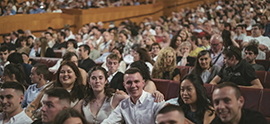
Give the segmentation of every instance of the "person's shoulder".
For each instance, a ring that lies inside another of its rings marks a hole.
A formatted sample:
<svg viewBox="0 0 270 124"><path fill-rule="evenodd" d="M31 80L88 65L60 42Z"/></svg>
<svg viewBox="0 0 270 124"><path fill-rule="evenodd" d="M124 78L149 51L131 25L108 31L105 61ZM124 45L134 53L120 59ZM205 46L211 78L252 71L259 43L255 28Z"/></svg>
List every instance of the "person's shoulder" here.
<svg viewBox="0 0 270 124"><path fill-rule="evenodd" d="M243 124L245 123L246 124L251 124L256 122L257 123L264 124L268 124L267 120L266 119L260 112L249 109L242 109L242 113L241 122L243 122Z"/></svg>

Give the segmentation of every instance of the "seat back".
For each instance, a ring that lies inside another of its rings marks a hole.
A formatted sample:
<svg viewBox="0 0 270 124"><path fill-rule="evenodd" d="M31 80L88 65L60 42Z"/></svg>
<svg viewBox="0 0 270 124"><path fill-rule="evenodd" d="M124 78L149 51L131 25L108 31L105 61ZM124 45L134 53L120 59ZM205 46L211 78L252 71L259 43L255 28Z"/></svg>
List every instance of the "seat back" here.
<svg viewBox="0 0 270 124"><path fill-rule="evenodd" d="M181 79L182 79L188 74L190 74L188 73L192 70L193 66L178 66L176 67L180 70L181 74Z"/></svg>
<svg viewBox="0 0 270 124"><path fill-rule="evenodd" d="M266 71L255 71L256 73L256 75L260 81L263 86L264 81L265 83L265 78L267 74Z"/></svg>
<svg viewBox="0 0 270 124"><path fill-rule="evenodd" d="M268 70L270 65L270 61L268 60L255 60L256 64L258 64L264 66L265 70Z"/></svg>
<svg viewBox="0 0 270 124"><path fill-rule="evenodd" d="M257 111L258 111L260 104L260 100L262 93L262 89L246 88L242 87L241 88L240 87L241 93L244 98L245 102L243 108L246 108L251 109Z"/></svg>
<svg viewBox="0 0 270 124"><path fill-rule="evenodd" d="M270 89L263 89L263 91L260 104L259 111L261 113L265 116L269 123L270 123L270 104L269 106L270 100Z"/></svg>
<svg viewBox="0 0 270 124"><path fill-rule="evenodd" d="M171 80L157 79L153 79L153 81L155 84L157 88L157 90L161 92L164 96L164 99L165 97L166 99L168 94L167 93L169 89L170 82Z"/></svg>
<svg viewBox="0 0 270 124"><path fill-rule="evenodd" d="M266 76L264 82L263 84L262 82L263 87L267 89L270 89L270 72L266 72Z"/></svg>
<svg viewBox="0 0 270 124"><path fill-rule="evenodd" d="M168 99L174 98L179 96L180 84L180 82L178 81L170 81L169 87L168 88L167 95L165 99L166 100L170 100Z"/></svg>

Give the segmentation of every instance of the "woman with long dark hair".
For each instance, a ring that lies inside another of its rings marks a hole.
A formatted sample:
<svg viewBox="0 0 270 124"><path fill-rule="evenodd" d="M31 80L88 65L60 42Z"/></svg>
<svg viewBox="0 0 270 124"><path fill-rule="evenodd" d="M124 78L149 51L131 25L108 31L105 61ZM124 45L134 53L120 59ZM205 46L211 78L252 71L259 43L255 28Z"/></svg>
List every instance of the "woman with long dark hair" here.
<svg viewBox="0 0 270 124"><path fill-rule="evenodd" d="M206 94L206 90L201 79L198 75L192 74L187 74L189 75L185 76L180 84L180 90L178 100L178 102L180 106L183 110L186 118L188 119L186 120L196 124L209 124L214 118L215 117L214 110L211 104L209 99L208 99Z"/></svg>
<svg viewBox="0 0 270 124"><path fill-rule="evenodd" d="M116 94L114 94L114 89L108 87L107 80L108 76L107 73L105 69L99 66L95 66L90 70L88 74L89 76L89 82L87 83L85 95L84 99L80 101L79 102L74 108L75 109L84 115L88 123L100 123L109 116L112 111L116 108L120 101L124 99L129 97L128 95Z"/></svg>
<svg viewBox="0 0 270 124"><path fill-rule="evenodd" d="M198 55L196 60L195 65L192 71L190 72L192 73L200 76L204 83L210 83L211 80L219 73L220 69L220 67L216 65L212 65L210 53L208 50L202 50Z"/></svg>

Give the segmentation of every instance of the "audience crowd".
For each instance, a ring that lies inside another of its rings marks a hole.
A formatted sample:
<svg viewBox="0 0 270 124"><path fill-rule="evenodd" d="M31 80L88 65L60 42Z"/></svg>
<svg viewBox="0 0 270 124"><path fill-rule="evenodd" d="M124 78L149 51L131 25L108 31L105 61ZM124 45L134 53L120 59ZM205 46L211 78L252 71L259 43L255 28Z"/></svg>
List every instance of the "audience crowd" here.
<svg viewBox="0 0 270 124"><path fill-rule="evenodd" d="M0 123L27 124L40 124L44 123L55 124L64 124L77 123L82 124L91 123L113 124L117 123L138 124L163 124L167 123L188 124L223 124L227 123L250 124L257 123L264 124L268 123L264 116L259 112L243 108L244 100L239 87L263 89L262 84L256 75L256 71L266 71L270 69L256 63L256 60L263 59L265 60L270 49L270 0L259 1L253 0L220 0L213 3L206 3L195 8L186 8L178 12L173 12L170 17L162 16L156 20L151 17L144 18L140 24L127 20L117 25L110 23L109 28L103 27L103 22L85 24L78 32L73 32L67 24L64 29L55 31L52 27L48 27L46 32L42 32L40 37L34 36L30 30L19 29L3 36L3 42L0 47L0 74L1 78L0 105ZM61 12L61 8L76 8L81 9L140 5L136 0L109 0L105 1L101 0L51 1L23 1L9 0L7 5L1 0L0 11L3 16L19 13L30 14L50 12ZM179 96L165 102L163 93L159 92L153 79L173 80L179 82L180 91L169 91ZM62 50L62 56L54 67L49 67L36 61L36 57L56 58L56 50ZM208 97L203 83L217 85L211 100ZM179 66L191 66L194 68L186 75L181 73Z"/></svg>

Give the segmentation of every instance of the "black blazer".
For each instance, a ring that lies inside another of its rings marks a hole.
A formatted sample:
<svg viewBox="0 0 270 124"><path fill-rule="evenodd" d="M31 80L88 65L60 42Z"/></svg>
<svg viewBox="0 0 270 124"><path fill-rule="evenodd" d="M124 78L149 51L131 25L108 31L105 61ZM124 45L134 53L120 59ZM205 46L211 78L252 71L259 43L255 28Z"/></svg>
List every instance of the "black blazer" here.
<svg viewBox="0 0 270 124"><path fill-rule="evenodd" d="M124 74L121 72L117 72L112 79L110 83L109 81L110 87L111 88L112 88L116 90L116 89L123 90L125 93L126 91L126 90L123 85L124 79L123 81Z"/></svg>

